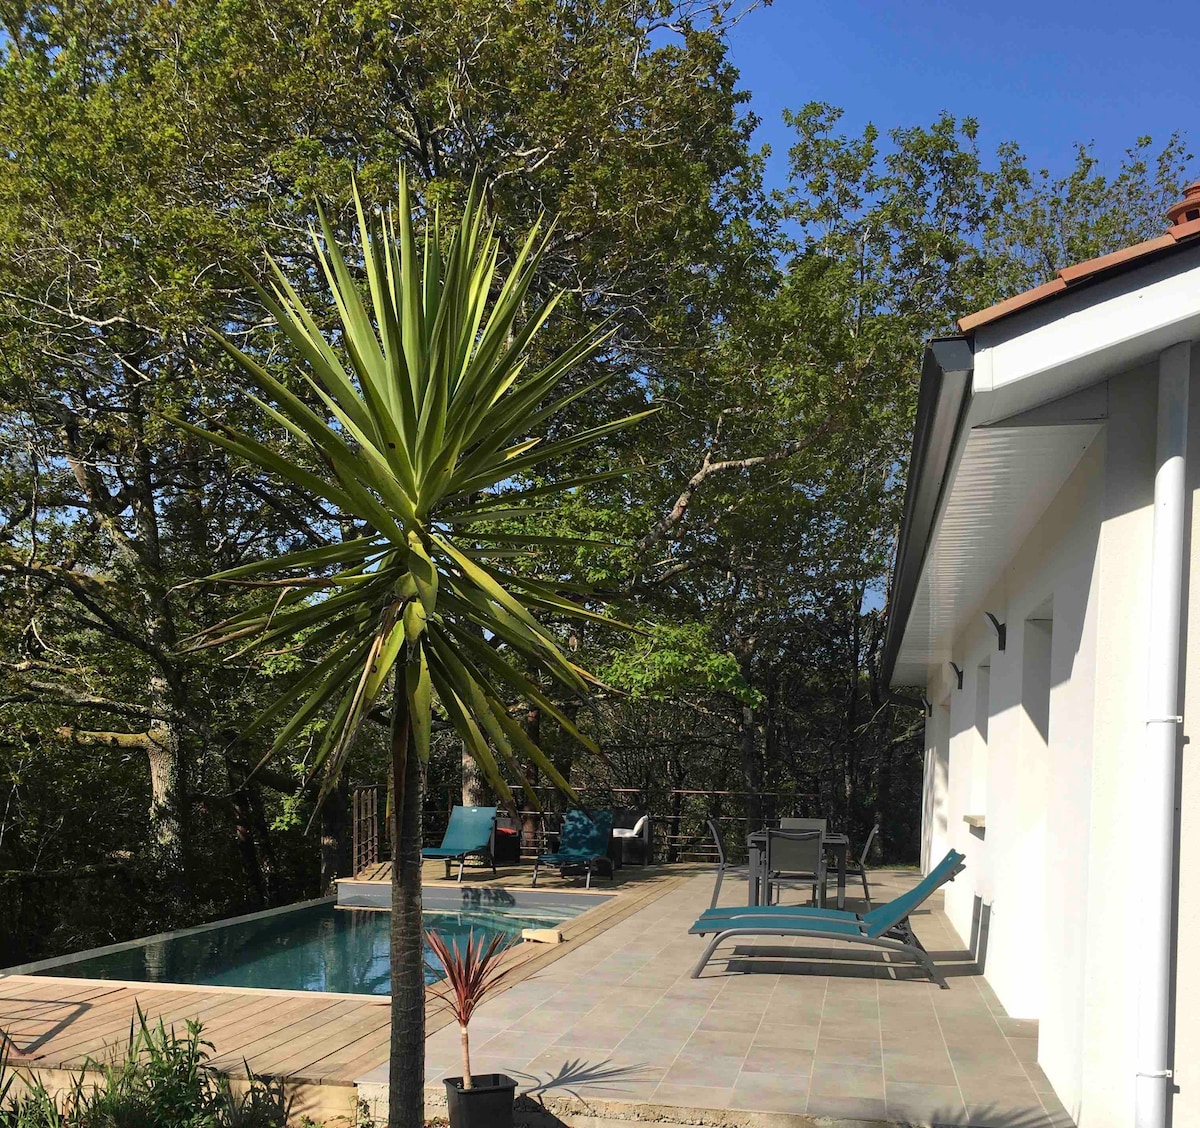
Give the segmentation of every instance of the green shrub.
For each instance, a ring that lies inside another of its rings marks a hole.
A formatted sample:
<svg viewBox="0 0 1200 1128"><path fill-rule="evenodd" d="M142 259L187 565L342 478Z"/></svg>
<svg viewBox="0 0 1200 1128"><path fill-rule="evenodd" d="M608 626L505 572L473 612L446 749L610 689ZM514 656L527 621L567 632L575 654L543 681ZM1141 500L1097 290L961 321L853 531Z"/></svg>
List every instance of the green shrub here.
<svg viewBox="0 0 1200 1128"><path fill-rule="evenodd" d="M89 1061L76 1076L67 1095L56 1101L36 1077L29 1077L26 1091L16 1094L15 1077L0 1054L0 1128L286 1128L290 1106L280 1081L253 1076L247 1068L248 1083L243 1092L234 1093L227 1077L206 1066L213 1045L202 1040L200 1023L188 1022L184 1036L165 1028L161 1020L151 1028L139 1007L123 1058L102 1062Z"/></svg>

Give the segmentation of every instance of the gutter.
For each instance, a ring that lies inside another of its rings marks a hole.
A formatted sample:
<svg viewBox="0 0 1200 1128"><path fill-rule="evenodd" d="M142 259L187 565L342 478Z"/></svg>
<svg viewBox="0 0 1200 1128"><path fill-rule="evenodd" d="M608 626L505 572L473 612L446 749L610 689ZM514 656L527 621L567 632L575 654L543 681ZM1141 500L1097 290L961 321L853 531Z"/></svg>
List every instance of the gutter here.
<svg viewBox="0 0 1200 1128"><path fill-rule="evenodd" d="M974 365L972 344L965 336L932 339L924 355L912 449L909 462L904 508L889 591L888 618L880 674L884 686L889 688L939 511L952 458L966 421Z"/></svg>

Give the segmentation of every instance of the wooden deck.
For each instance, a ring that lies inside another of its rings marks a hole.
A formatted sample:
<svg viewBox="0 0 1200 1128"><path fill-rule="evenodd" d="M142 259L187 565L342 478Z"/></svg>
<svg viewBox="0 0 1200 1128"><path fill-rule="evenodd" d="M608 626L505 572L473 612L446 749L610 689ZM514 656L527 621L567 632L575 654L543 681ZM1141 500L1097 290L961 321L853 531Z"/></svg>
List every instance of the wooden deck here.
<svg viewBox="0 0 1200 1128"><path fill-rule="evenodd" d="M232 1076L243 1076L247 1067L256 1074L287 1079L296 1115L334 1123L342 1116L353 1124L355 1112L355 1080L388 1060L389 1000L386 996L356 996L163 984L134 984L46 975L0 977L0 1037L14 1069L34 1072L51 1088L68 1080L68 1072L123 1052L138 1007L150 1022L181 1030L188 1019L202 1023L202 1037L214 1045L210 1064ZM618 895L558 926L564 941L558 945L523 944L509 957L518 964L512 985L527 978L687 880L695 866L636 868L618 887ZM451 1021L432 992L427 999L427 1030L431 1035ZM522 885L504 870L494 878L488 871L486 885ZM554 874L544 887L561 890L565 884ZM483 871L468 871L478 882ZM529 867L522 867L527 885Z"/></svg>
<svg viewBox="0 0 1200 1128"><path fill-rule="evenodd" d="M612 881L605 877L593 877L590 889L585 889L583 877L562 878L554 868L543 868L539 874L538 890L548 892L578 892L605 893L656 880L666 876L689 876L713 867L702 863L677 863L669 865L626 865L617 870ZM472 859L467 862L461 887L503 887L511 889L528 889L532 887L533 866L530 861L498 866L495 875L488 866ZM434 859L423 862L422 880L423 886L458 885L453 876L457 872L457 862L452 865L450 880L445 877L446 870L444 861ZM366 867L352 878L344 880L385 883L391 882L391 863L384 861Z"/></svg>

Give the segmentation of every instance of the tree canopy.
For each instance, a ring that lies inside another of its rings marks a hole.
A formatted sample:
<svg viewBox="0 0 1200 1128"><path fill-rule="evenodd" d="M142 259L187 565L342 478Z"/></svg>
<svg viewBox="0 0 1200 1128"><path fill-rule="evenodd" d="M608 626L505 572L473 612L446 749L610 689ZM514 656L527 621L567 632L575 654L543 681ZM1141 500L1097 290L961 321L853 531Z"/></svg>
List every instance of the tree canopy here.
<svg viewBox="0 0 1200 1128"><path fill-rule="evenodd" d="M314 892L347 863L345 787L321 805L318 834L305 834L319 786L309 780L333 705L287 736L281 759L250 775L284 721L246 736L244 723L313 670L302 654L238 655L189 650L182 640L250 605L247 592L182 585L192 578L351 538L346 514L164 420L230 427L282 452L280 434L244 396L233 362L204 326L272 365L289 359L250 280L274 257L324 330L336 323L309 236L322 202L333 234L352 240L355 183L368 213L393 199L398 168L406 168L417 205L455 222L478 175L506 268L543 212L558 217L529 289L531 303L565 292L531 355L537 365L605 322L615 336L568 378L568 393L606 378L599 392L577 401L562 426L585 427L656 405L653 423L558 458L553 477L589 478L552 511L498 523L507 537L561 536L617 545L544 545L535 564L567 590L588 589L646 632L635 636L550 620L570 654L607 684L586 709L564 713L604 754L581 752L553 717L516 691L503 704L578 788L633 787L655 809L697 815L672 789L748 793L709 800L757 819L799 803L822 806L854 832L880 817L886 857L914 856L920 714L888 700L877 666L922 344L960 315L1043 280L1061 266L1159 233L1190 158L1183 138L1137 139L1117 162L1081 146L1055 174L1030 168L1017 142L983 153L974 121L952 117L845 136L834 106L797 104L787 183L768 186L743 83L728 57L729 7L668 0L419 0L400 9L370 0L336 7L199 0L147 7L119 0L5 6L0 62L0 687L0 882L22 908L9 944L16 959ZM462 745L436 709L428 790L431 814L462 781ZM90 916L40 876L61 871L139 890ZM387 766L386 710L368 717L354 745L354 779L382 780ZM527 489L549 480L531 467ZM361 261L348 266L366 293Z"/></svg>

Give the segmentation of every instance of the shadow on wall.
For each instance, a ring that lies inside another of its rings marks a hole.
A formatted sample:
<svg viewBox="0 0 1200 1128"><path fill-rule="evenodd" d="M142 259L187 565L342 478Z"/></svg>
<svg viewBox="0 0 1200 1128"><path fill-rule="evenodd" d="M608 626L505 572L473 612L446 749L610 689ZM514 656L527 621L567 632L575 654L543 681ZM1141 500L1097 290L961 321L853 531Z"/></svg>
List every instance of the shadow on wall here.
<svg viewBox="0 0 1200 1128"><path fill-rule="evenodd" d="M969 950L971 958L977 967L979 974L984 974L986 969L987 944L990 925L991 906L983 902L980 896L974 895Z"/></svg>

